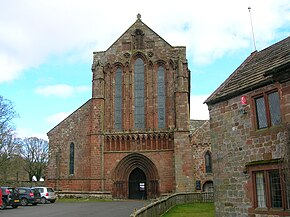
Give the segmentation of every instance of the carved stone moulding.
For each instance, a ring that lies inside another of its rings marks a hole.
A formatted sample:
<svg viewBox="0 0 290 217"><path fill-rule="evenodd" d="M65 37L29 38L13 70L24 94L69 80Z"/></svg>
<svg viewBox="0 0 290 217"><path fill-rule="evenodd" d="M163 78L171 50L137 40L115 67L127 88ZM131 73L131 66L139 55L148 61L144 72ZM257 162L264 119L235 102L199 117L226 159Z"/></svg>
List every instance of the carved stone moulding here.
<svg viewBox="0 0 290 217"><path fill-rule="evenodd" d="M150 51L146 54L150 57L153 57L154 53L151 51Z"/></svg>
<svg viewBox="0 0 290 217"><path fill-rule="evenodd" d="M127 58L131 57L130 56L130 54L131 53L128 52L124 53L124 57Z"/></svg>

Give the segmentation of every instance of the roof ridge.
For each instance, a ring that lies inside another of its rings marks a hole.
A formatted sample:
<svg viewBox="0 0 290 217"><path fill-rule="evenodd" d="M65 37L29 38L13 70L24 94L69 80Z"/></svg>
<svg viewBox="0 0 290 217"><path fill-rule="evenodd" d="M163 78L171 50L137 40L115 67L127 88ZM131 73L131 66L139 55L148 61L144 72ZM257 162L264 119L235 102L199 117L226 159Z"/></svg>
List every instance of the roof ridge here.
<svg viewBox="0 0 290 217"><path fill-rule="evenodd" d="M265 77L265 72L289 63L290 63L290 35L288 37L260 51L256 51L252 52L228 78L208 97L204 103L210 104L214 104L218 102L223 101L230 98L246 92L254 88L258 88L270 82L269 78Z"/></svg>

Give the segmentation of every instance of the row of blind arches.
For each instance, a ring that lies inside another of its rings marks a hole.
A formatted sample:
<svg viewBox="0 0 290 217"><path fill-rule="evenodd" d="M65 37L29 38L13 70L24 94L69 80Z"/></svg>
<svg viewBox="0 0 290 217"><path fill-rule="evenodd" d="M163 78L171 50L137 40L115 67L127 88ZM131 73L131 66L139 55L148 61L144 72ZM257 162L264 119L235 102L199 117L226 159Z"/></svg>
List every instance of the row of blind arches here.
<svg viewBox="0 0 290 217"><path fill-rule="evenodd" d="M145 102L144 87L145 89L144 78L145 68L143 60L141 58L137 58L134 64L134 124L135 129L145 129ZM165 78L164 71L165 71L163 66L159 66L157 72L157 82L158 86L157 90L157 94L158 122L158 128L165 128L165 98L166 100L165 91ZM115 90L115 121L114 125L115 129L120 130L122 129L122 103L123 99L122 92L123 94L122 86L123 88L122 79L122 70L119 66L116 71Z"/></svg>

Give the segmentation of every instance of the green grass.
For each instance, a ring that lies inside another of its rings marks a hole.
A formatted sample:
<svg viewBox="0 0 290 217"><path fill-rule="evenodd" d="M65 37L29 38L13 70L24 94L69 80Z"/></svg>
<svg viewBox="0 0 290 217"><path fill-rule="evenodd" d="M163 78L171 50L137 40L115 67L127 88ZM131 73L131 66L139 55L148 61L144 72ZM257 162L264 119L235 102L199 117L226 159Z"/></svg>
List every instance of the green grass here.
<svg viewBox="0 0 290 217"><path fill-rule="evenodd" d="M214 217L214 204L212 203L192 203L190 204L178 205L169 210L170 211L163 215L163 217Z"/></svg>

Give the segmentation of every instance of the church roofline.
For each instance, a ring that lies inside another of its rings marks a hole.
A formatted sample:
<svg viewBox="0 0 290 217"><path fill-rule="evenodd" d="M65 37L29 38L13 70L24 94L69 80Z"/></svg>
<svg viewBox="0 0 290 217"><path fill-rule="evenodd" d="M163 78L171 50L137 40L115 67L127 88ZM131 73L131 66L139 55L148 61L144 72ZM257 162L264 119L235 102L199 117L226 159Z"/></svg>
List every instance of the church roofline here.
<svg viewBox="0 0 290 217"><path fill-rule="evenodd" d="M64 119L55 126L50 130L47 132L48 137L50 133L59 126L65 121L69 118L80 109L90 102L92 100L90 99L88 100L75 110Z"/></svg>
<svg viewBox="0 0 290 217"><path fill-rule="evenodd" d="M165 40L158 34L147 25L141 20L141 16L139 13L137 16L137 20L123 33L120 37L111 44L107 50L103 51L97 51L92 53L96 54L94 53L100 53L109 51L116 42L120 40L128 31L130 29L139 22L140 23L143 25L155 34L167 44L172 48L176 48L185 47L187 46L173 46L170 44Z"/></svg>

